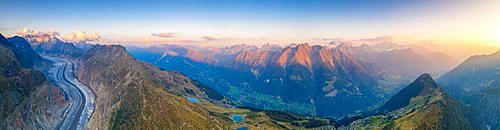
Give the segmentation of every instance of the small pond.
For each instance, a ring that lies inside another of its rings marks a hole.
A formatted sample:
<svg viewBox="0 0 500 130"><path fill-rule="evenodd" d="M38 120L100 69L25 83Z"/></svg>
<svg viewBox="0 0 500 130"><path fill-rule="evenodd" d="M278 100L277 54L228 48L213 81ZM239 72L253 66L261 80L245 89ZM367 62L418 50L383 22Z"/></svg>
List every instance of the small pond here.
<svg viewBox="0 0 500 130"><path fill-rule="evenodd" d="M240 122L244 121L244 117L241 115L237 114L233 114L232 116L232 120L237 123Z"/></svg>
<svg viewBox="0 0 500 130"><path fill-rule="evenodd" d="M192 97L187 97L188 101L196 103L200 103L200 100L196 98Z"/></svg>

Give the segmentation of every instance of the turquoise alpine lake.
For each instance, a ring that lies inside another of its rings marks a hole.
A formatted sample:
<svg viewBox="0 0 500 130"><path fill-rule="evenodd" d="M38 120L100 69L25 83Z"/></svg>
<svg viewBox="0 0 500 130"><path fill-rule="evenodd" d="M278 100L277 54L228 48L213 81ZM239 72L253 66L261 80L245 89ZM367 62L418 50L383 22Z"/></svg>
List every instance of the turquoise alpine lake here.
<svg viewBox="0 0 500 130"><path fill-rule="evenodd" d="M241 115L237 114L233 114L232 116L232 120L237 123L240 122L244 121L244 117Z"/></svg>

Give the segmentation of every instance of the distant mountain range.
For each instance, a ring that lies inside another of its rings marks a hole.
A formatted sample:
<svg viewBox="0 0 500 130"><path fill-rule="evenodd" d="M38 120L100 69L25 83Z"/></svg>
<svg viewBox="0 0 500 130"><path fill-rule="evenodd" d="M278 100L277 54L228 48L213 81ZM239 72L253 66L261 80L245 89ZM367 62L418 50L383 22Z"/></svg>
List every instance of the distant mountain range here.
<svg viewBox="0 0 500 130"><path fill-rule="evenodd" d="M500 86L500 51L496 51L498 52L492 54L486 55L479 55L473 56L469 58L455 68L449 72L440 77L438 81L442 82L446 89L450 91L454 96L460 97L467 96L489 89Z"/></svg>
<svg viewBox="0 0 500 130"><path fill-rule="evenodd" d="M290 110L294 112L306 114L333 117L337 117L346 115L373 105L392 95L413 77L421 73L428 72L432 74L439 75L452 68L457 62L452 58L438 52L426 53L421 53L411 48L376 49L366 45L355 46L347 44L340 44L332 47L306 44L290 45L282 48L276 45L265 44L261 47L246 45L239 45L223 48L205 48L189 46L171 45L162 45L145 48L129 47L129 51L138 59L158 66L164 69L178 71L205 84L214 87L214 89L245 106L250 106L262 109L281 110Z"/></svg>
<svg viewBox="0 0 500 130"><path fill-rule="evenodd" d="M25 37L32 47L36 52L49 55L62 56L71 57L75 57L80 55L85 51L82 49L78 48L72 43L63 42L57 38L48 36L32 36L28 35Z"/></svg>
<svg viewBox="0 0 500 130"><path fill-rule="evenodd" d="M446 91L455 97L476 108L481 112L486 123L491 126L491 129L500 129L500 81L500 50L495 53L487 55L478 55L470 57L458 66L438 79L439 82L444 85Z"/></svg>

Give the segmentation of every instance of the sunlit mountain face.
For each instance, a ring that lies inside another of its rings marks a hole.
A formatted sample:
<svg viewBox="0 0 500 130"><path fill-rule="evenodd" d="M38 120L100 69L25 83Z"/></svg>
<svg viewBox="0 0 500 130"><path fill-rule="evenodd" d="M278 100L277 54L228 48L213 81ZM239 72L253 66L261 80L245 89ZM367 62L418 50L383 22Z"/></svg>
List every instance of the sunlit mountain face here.
<svg viewBox="0 0 500 130"><path fill-rule="evenodd" d="M500 80L500 2L495 0L477 1L437 1L423 0L393 1L326 1L322 0L304 1L227 1L223 0L203 1L36 1L32 0L14 1L0 0L0 112L0 129L228 129L391 129L500 130L500 102L499 98Z"/></svg>

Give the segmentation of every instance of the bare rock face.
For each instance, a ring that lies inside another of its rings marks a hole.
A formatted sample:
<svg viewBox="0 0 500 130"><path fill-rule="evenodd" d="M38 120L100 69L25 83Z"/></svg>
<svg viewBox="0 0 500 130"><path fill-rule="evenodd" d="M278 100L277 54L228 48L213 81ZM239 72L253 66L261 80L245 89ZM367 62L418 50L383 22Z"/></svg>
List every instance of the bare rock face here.
<svg viewBox="0 0 500 130"><path fill-rule="evenodd" d="M58 124L62 121L62 117L66 107L68 107L69 103L64 97L63 92L58 88L54 86L50 85L41 85L31 92L30 96L26 97L22 102L18 104L16 108L5 118L7 129L57 129Z"/></svg>
<svg viewBox="0 0 500 130"><path fill-rule="evenodd" d="M1 35L0 36L0 118L0 129L57 129L57 126L62 119L65 108L67 108L69 104L61 90L50 83L40 71L33 69L35 65L47 64L39 62L46 62L28 46L23 45L15 41L25 41L24 39L20 38L13 39L15 43L10 42Z"/></svg>
<svg viewBox="0 0 500 130"><path fill-rule="evenodd" d="M194 82L179 73L163 71L149 65L137 61L126 51L124 47L115 45L109 46L96 45L83 54L80 58L81 67L78 71L78 78L92 89L97 96L96 103L96 109L89 122L88 127L90 129L148 129L228 129L227 122L209 115L208 111L195 104L188 103L186 99L179 96L191 96L205 98L209 98L204 89L196 86Z"/></svg>

